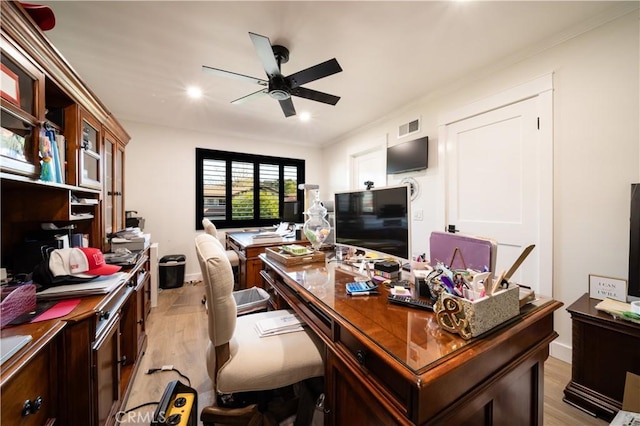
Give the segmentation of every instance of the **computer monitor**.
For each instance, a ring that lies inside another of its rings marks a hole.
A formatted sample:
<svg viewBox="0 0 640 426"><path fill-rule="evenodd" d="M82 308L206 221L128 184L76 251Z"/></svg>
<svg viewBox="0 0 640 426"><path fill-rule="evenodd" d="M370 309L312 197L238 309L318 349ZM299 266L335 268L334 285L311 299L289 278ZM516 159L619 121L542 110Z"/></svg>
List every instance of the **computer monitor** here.
<svg viewBox="0 0 640 426"><path fill-rule="evenodd" d="M335 233L336 245L359 249L394 258L403 264L410 260L411 250L410 191L408 185L404 185L334 193Z"/></svg>

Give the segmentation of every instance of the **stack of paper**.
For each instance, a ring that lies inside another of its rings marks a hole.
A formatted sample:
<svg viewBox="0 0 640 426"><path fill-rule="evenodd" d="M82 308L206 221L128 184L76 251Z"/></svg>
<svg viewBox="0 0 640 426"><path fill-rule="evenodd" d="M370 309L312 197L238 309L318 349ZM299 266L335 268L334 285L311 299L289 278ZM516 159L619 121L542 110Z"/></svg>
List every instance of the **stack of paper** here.
<svg viewBox="0 0 640 426"><path fill-rule="evenodd" d="M261 232L253 236L253 242L257 244L274 242L278 242L282 241L282 236L276 232Z"/></svg>
<svg viewBox="0 0 640 426"><path fill-rule="evenodd" d="M127 274L123 272L118 272L111 275L98 277L86 283L79 283L66 285L62 285L51 287L36 294L38 299L57 299L82 297L109 293L126 282Z"/></svg>
<svg viewBox="0 0 640 426"><path fill-rule="evenodd" d="M303 324L299 318L293 314L278 317L265 319L256 323L256 330L260 337L264 337L274 335L287 333L301 331L303 330Z"/></svg>

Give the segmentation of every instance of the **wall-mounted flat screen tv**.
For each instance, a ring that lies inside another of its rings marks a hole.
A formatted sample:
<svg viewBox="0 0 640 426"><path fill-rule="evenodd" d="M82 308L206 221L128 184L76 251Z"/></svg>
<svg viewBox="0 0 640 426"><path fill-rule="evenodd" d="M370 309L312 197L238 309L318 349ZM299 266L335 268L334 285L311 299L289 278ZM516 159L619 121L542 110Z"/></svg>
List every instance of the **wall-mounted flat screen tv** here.
<svg viewBox="0 0 640 426"><path fill-rule="evenodd" d="M391 256L407 262L410 258L410 196L408 186L392 186L380 188L335 193L335 232L336 244Z"/></svg>
<svg viewBox="0 0 640 426"><path fill-rule="evenodd" d="M387 174L395 174L425 169L428 167L428 137L426 136L421 138L401 143L387 148Z"/></svg>

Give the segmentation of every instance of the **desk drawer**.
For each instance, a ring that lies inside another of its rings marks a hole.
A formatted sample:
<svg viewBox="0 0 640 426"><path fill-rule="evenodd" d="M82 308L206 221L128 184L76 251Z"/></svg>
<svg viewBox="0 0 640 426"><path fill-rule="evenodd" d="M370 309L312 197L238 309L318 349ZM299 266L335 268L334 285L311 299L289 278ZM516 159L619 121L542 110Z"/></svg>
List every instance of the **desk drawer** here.
<svg viewBox="0 0 640 426"><path fill-rule="evenodd" d="M364 370L364 374L371 377L375 381L381 385L384 389L392 395L393 399L399 403L398 408L406 413L406 409L401 407L410 407L411 383L405 380L387 363L376 353L371 350L350 332L339 325L335 325L335 336L336 344L343 347L351 356L354 361Z"/></svg>
<svg viewBox="0 0 640 426"><path fill-rule="evenodd" d="M0 424L7 425L18 425L23 426L53 424L51 418L54 414L55 410L54 392L51 391L51 373L50 368L52 364L50 352L51 348L47 346L23 367L21 371L7 384L2 387L1 416ZM29 406L31 410L25 410L25 404Z"/></svg>

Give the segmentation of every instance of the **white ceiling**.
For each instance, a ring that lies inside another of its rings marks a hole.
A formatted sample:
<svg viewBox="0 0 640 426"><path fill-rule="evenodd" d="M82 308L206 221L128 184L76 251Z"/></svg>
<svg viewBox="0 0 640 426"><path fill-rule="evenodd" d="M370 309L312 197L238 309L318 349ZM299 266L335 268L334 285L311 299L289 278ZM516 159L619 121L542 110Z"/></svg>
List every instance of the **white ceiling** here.
<svg viewBox="0 0 640 426"><path fill-rule="evenodd" d="M119 120L127 120L268 141L314 145L323 145L395 111L425 95L490 67L512 63L601 23L637 6L637 2L589 1L546 2L432 1L301 1L259 2L181 1L44 1L55 12L56 26L46 34L92 90ZM247 32L269 36L271 43L285 45L290 51L290 61L282 66L283 75L288 75L335 57L344 71L304 86L342 97L335 107L293 96L297 112L309 111L314 118L305 124L296 117L285 118L276 100L264 97L239 105L231 105L231 101L260 89L258 85L203 73L200 66L206 65L260 78L266 76ZM184 89L189 85L199 85L205 96L197 101L187 99Z"/></svg>

